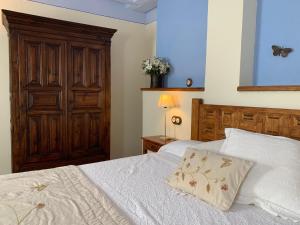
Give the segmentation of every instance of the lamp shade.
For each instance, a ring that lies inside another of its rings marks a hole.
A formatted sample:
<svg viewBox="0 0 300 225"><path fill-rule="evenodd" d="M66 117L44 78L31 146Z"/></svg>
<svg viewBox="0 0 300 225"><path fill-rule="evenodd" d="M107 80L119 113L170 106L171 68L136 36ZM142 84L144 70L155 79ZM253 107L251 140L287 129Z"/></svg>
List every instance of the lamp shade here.
<svg viewBox="0 0 300 225"><path fill-rule="evenodd" d="M158 102L158 107L165 108L170 108L175 107L175 104L172 96L168 95L161 95Z"/></svg>

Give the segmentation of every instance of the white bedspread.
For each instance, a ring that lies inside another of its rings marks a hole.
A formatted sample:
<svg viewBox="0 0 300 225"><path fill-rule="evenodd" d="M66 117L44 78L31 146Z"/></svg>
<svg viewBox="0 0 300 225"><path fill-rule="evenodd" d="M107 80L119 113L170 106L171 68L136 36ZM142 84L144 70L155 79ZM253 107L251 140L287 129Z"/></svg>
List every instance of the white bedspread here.
<svg viewBox="0 0 300 225"><path fill-rule="evenodd" d="M93 225L127 225L131 224L107 197L104 192L91 183L89 179L84 176L78 167L71 166L52 169L12 174L0 176L0 225Z"/></svg>
<svg viewBox="0 0 300 225"><path fill-rule="evenodd" d="M137 225L235 225L295 225L295 223L275 217L260 209L253 206L248 206L235 204L229 212L222 212L199 200L189 195L185 195L173 189L166 184L165 179L176 167L180 160L180 158L165 152L160 152L139 156L80 166L82 170L93 182L104 190L108 195L127 215Z"/></svg>

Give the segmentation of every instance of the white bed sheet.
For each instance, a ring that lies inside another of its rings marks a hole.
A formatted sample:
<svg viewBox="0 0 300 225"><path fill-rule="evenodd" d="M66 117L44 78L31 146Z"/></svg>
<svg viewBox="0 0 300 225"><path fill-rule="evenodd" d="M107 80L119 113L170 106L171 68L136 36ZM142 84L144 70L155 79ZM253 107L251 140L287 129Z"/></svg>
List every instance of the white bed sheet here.
<svg viewBox="0 0 300 225"><path fill-rule="evenodd" d="M80 166L81 170L99 187L104 190L111 199L112 199L134 224L139 225L296 225L300 225L300 223L294 223L271 215L259 208L252 206L234 204L229 212L222 212L199 200L189 195L183 194L173 189L166 184L165 179L176 167L180 160L177 156L164 152L152 153L145 155L85 165Z"/></svg>

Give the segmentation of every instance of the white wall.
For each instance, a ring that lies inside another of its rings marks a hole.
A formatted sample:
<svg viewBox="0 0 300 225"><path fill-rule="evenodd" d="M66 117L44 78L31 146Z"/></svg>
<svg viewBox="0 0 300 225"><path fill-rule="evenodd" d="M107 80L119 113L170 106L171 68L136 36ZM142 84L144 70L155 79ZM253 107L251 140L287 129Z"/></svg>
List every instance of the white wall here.
<svg viewBox="0 0 300 225"><path fill-rule="evenodd" d="M114 158L136 154L140 152L140 138L142 134L142 94L139 88L145 86L148 82L141 69L141 61L153 54L154 33L155 29L151 28L152 24L148 26L94 15L61 8L46 5L25 0L0 0L0 8L59 19L118 29L118 31L112 39L112 103L111 156ZM0 25L0 104L1 108L0 113L0 174L9 173L11 169L10 121L9 88L9 70L8 47L8 40L7 33L4 26Z"/></svg>
<svg viewBox="0 0 300 225"><path fill-rule="evenodd" d="M190 139L190 130L191 102L192 98L204 98L205 103L267 107L290 108L300 109L300 92L237 92L236 89L239 84L240 72L243 15L243 0L214 0L209 2L208 15L207 58L205 88L205 92L201 93L185 92L171 92L169 93L177 97L181 106L169 114L181 114L183 118L183 126L176 128L177 138ZM143 135L163 134L163 115L156 106L160 92L143 92ZM169 134L173 136L174 130L169 122L170 129Z"/></svg>
<svg viewBox="0 0 300 225"><path fill-rule="evenodd" d="M241 60L240 85L243 86L250 86L254 84L254 70L255 62L254 64L255 59L256 37L256 28L257 6L257 0L246 0L248 1L244 1L243 14L242 43Z"/></svg>
<svg viewBox="0 0 300 225"><path fill-rule="evenodd" d="M156 55L156 34L157 22L155 21L146 25L147 39L146 41L149 48L150 48L152 55Z"/></svg>
<svg viewBox="0 0 300 225"><path fill-rule="evenodd" d="M143 136L160 135L164 135L164 110L157 107L157 104L160 94L169 94L174 96L176 103L178 103L180 107L174 108L167 111L167 136L175 137L181 139L190 139L191 133L190 131L191 127L191 110L192 98L199 98L200 94L196 92L163 92L159 91L151 92L145 91L143 94ZM180 126L176 126L172 125L171 120L171 115L174 115L182 117L183 121Z"/></svg>

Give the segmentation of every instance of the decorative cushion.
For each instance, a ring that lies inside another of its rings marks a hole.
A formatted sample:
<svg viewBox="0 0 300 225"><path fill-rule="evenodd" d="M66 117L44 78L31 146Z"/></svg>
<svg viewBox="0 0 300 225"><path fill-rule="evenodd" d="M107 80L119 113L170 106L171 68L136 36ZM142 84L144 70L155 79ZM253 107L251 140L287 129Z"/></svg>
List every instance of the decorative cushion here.
<svg viewBox="0 0 300 225"><path fill-rule="evenodd" d="M228 210L231 206L234 200L240 186L249 170L253 164L252 162L228 156L221 155L213 152L200 150L191 148L187 148L186 152L179 166L176 170L167 180L169 185L175 188L191 194L199 198L224 211Z"/></svg>

